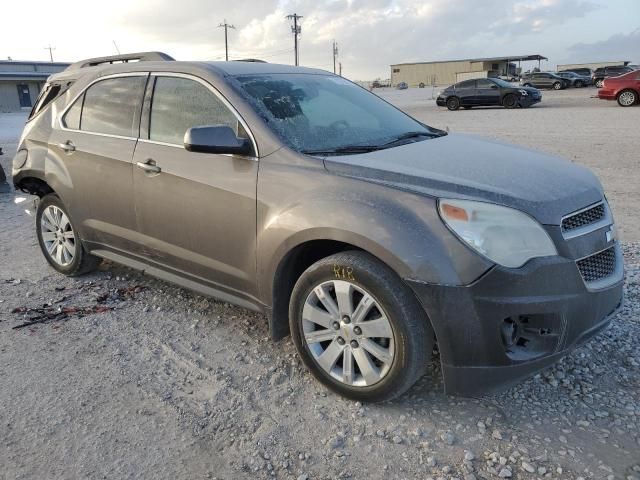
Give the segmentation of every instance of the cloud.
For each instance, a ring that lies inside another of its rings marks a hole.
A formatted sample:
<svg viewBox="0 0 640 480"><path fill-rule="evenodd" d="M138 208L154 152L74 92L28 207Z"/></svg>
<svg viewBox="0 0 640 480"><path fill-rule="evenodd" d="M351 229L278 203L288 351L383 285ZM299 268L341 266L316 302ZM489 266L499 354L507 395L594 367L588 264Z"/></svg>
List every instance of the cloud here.
<svg viewBox="0 0 640 480"><path fill-rule="evenodd" d="M591 62L617 60L626 60L635 63L640 63L640 28L639 28L627 34L617 34L612 36L605 40L592 43L578 43L573 45L568 48L572 58L576 59L576 62Z"/></svg>

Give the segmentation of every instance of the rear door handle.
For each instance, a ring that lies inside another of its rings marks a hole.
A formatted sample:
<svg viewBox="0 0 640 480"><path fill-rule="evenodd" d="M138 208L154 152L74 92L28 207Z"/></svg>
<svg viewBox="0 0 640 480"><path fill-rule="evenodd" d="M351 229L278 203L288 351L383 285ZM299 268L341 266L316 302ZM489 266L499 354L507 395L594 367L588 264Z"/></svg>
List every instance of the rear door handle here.
<svg viewBox="0 0 640 480"><path fill-rule="evenodd" d="M74 144L69 140L66 141L66 142L58 144L58 147L65 151L66 152L72 152L76 150L76 148Z"/></svg>
<svg viewBox="0 0 640 480"><path fill-rule="evenodd" d="M148 159L144 162L136 162L136 166L146 172L151 173L160 173L162 169L158 166L157 166L155 161L151 159Z"/></svg>

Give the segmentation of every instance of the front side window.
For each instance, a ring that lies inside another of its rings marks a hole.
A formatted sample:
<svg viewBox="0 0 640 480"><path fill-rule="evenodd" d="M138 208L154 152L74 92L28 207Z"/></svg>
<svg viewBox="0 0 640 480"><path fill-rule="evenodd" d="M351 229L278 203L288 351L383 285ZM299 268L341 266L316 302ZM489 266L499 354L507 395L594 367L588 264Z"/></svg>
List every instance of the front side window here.
<svg viewBox="0 0 640 480"><path fill-rule="evenodd" d="M64 117L63 122L67 128L71 128L89 132L130 137L138 137L139 116L146 80L146 76L128 76L102 80L89 87L83 95L79 97Z"/></svg>
<svg viewBox="0 0 640 480"><path fill-rule="evenodd" d="M486 89L491 88L496 85L493 81L486 79L480 79L478 80L477 81L477 88L482 89Z"/></svg>
<svg viewBox="0 0 640 480"><path fill-rule="evenodd" d="M287 144L294 149L303 153L320 152L336 152L340 148L344 154L346 149L361 148L389 148L390 142L402 141L408 136L423 140L444 134L423 125L368 91L336 75L297 74L269 74L241 75L234 78L238 83L231 82L274 132Z"/></svg>
<svg viewBox="0 0 640 480"><path fill-rule="evenodd" d="M157 77L154 89L151 107L149 134L150 140L179 145L183 144L186 131L191 127L200 126L225 125L231 127L238 135L238 119L216 95L201 83L190 79L178 77Z"/></svg>
<svg viewBox="0 0 640 480"><path fill-rule="evenodd" d="M476 82L475 80L470 80L466 81L463 81L456 85L456 89L466 89L475 88Z"/></svg>

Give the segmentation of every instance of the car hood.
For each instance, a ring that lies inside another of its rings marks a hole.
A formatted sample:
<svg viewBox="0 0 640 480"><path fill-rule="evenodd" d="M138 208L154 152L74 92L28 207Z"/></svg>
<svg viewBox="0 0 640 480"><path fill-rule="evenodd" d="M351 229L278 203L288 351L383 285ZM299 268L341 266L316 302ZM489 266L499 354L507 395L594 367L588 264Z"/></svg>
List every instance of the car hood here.
<svg viewBox="0 0 640 480"><path fill-rule="evenodd" d="M531 215L543 224L559 225L562 217L567 214L602 200L603 192L600 182L589 170L563 159L524 148L461 134L450 134L439 138L416 142L388 149L355 155L328 157L324 160L327 170L335 174L358 178L434 197L462 198L487 201L519 209Z"/></svg>

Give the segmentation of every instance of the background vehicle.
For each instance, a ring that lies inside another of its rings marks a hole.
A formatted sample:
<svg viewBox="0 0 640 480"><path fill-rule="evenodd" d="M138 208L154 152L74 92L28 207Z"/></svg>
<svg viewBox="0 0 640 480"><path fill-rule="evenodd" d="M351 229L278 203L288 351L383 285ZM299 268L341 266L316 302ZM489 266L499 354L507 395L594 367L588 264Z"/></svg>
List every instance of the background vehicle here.
<svg viewBox="0 0 640 480"><path fill-rule="evenodd" d="M591 78L585 76L579 75L573 72L559 72L557 75L571 82L570 85L572 87L579 88L591 85Z"/></svg>
<svg viewBox="0 0 640 480"><path fill-rule="evenodd" d="M547 72L538 72L523 76L520 80L520 84L526 87L545 88L559 90L567 88L571 82L553 73Z"/></svg>
<svg viewBox="0 0 640 480"><path fill-rule="evenodd" d="M575 69L571 69L563 70L557 73L564 73L571 72L584 77L587 77L591 78L593 71L589 68L573 68Z"/></svg>
<svg viewBox="0 0 640 480"><path fill-rule="evenodd" d="M408 84L405 82L401 82L397 84L396 89L401 90L408 89Z"/></svg>
<svg viewBox="0 0 640 480"><path fill-rule="evenodd" d="M14 186L39 197L35 228L45 260L57 271L71 276L92 270L103 257L229 302L266 313L274 340L290 334L303 362L318 380L340 394L356 400L381 401L401 395L424 373L437 337L446 391L466 394L503 387L545 367L607 326L621 304L623 272L621 247L615 238L613 219L600 182L585 168L541 153L430 128L344 78L319 70L252 62L176 62L164 54L148 53L89 59L51 77L27 123L12 165Z"/></svg>
<svg viewBox="0 0 640 480"><path fill-rule="evenodd" d="M627 107L640 103L640 71L635 70L620 76L606 78L603 82L603 86L598 92L598 98L608 100L616 100L620 106Z"/></svg>
<svg viewBox="0 0 640 480"><path fill-rule="evenodd" d="M436 102L438 106L445 106L450 110L456 110L461 107L467 109L477 106L504 106L505 108L528 107L541 101L542 95L537 89L529 87L523 87L495 78L483 78L463 81L448 87L439 93Z"/></svg>
<svg viewBox="0 0 640 480"><path fill-rule="evenodd" d="M593 72L592 79L593 83L596 87L601 88L603 84L603 80L607 78L614 77L633 71L633 69L627 66L609 66L607 67L602 67L597 69Z"/></svg>

